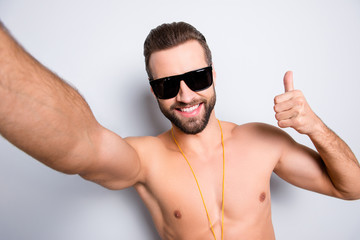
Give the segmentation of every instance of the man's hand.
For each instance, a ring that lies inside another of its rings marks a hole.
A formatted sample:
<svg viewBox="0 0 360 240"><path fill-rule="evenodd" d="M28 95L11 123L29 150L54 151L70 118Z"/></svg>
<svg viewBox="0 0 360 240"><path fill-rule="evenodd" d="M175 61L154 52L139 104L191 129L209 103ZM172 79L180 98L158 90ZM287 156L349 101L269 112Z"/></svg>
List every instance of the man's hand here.
<svg viewBox="0 0 360 240"><path fill-rule="evenodd" d="M285 93L279 95L274 98L274 109L276 113L275 117L278 121L278 126L282 128L291 127L300 133L310 135L321 129L322 122L316 114L312 110L306 100L303 94L300 90L294 90L293 79L293 74L290 70L284 74L284 81Z"/></svg>
<svg viewBox="0 0 360 240"><path fill-rule="evenodd" d="M323 123L311 109L301 91L293 89L293 75L291 71L287 71L284 77L284 81L285 93L275 97L274 102L275 102L274 109L276 113L275 117L278 121L278 126L282 128L291 127L300 133L308 135L313 143L319 154L319 155L303 145L297 144L290 144L283 153L275 170L278 175L295 185L310 190L318 192L343 199L351 200L360 199L360 165L348 145Z"/></svg>

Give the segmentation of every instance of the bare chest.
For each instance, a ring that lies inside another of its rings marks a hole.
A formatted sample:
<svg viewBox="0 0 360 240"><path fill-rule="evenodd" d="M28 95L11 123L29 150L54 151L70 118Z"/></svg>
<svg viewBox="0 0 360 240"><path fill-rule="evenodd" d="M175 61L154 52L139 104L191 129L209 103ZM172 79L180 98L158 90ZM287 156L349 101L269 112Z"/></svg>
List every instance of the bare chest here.
<svg viewBox="0 0 360 240"><path fill-rule="evenodd" d="M196 159L188 157L191 168L181 154L171 153L155 162L148 174L148 185L137 190L152 214L155 224L161 234L169 234L164 239L176 239L179 234L187 239L196 239L197 233L200 239L211 234L210 230L209 217L216 232L221 232L221 216L223 180L223 165L222 152L208 159ZM233 227L239 230L251 228L253 222L261 225L261 221L270 221L270 194L269 183L274 164L271 159L267 159L264 154L260 154L255 151L229 147L226 152L225 159L224 200L224 218L229 232ZM191 236L183 236L191 232Z"/></svg>

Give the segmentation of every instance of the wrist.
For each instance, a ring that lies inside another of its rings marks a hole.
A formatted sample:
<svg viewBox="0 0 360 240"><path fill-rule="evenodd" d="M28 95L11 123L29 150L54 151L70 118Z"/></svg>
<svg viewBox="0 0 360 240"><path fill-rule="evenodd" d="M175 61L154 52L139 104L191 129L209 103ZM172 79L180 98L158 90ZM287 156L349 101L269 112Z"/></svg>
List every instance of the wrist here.
<svg viewBox="0 0 360 240"><path fill-rule="evenodd" d="M307 134L312 139L321 139L328 136L331 131L322 121L321 119L317 117L318 120L316 122L313 126L313 130Z"/></svg>

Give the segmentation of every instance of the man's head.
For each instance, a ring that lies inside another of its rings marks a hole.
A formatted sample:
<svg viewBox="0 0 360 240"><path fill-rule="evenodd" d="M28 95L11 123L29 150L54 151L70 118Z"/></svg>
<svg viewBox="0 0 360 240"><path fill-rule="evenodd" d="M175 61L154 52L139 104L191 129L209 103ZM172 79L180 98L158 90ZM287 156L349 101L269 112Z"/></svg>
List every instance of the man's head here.
<svg viewBox="0 0 360 240"><path fill-rule="evenodd" d="M207 44L205 37L196 28L189 24L184 22L174 22L169 24L163 24L151 30L146 39L144 43L144 52L146 68L147 73L149 78L153 78L151 70L149 64L151 56L154 52L171 48L177 46L190 40L197 40L203 48L208 66L212 64L212 57L211 52Z"/></svg>
<svg viewBox="0 0 360 240"><path fill-rule="evenodd" d="M162 97L158 94L155 94L160 108L163 114L178 128L185 133L190 134L195 134L201 132L206 126L213 111L216 100L214 85L212 83L212 76L215 80L215 72L211 70L211 53L206 43L204 36L190 25L182 22L180 23L164 24L152 30L146 40L144 46L144 52L146 64L146 68L151 82L160 82L160 89L171 86L177 86L174 92L166 97ZM166 78L166 82L161 80ZM200 69L199 71L193 71Z"/></svg>

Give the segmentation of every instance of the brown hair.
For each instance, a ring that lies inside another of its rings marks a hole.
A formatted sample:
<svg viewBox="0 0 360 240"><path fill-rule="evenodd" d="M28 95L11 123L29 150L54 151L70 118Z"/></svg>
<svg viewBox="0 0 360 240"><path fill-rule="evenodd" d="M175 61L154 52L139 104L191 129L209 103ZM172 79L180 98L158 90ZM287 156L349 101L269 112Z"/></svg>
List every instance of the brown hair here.
<svg viewBox="0 0 360 240"><path fill-rule="evenodd" d="M146 39L144 43L144 52L146 68L147 73L150 79L152 76L151 71L149 66L149 62L151 54L157 51L168 49L179 45L189 40L196 40L200 43L204 50L205 55L208 65L212 65L212 59L211 52L206 42L205 38L196 28L189 24L184 22L172 22L174 23L163 24L151 30Z"/></svg>

